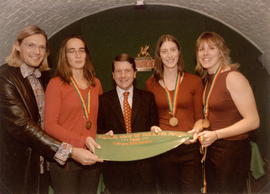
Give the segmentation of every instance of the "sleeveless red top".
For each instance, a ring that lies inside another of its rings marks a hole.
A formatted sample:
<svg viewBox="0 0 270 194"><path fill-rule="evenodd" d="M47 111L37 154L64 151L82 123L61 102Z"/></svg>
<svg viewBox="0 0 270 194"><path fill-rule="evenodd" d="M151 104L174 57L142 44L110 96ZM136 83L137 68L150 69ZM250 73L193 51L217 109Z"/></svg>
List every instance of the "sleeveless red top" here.
<svg viewBox="0 0 270 194"><path fill-rule="evenodd" d="M216 81L211 94L209 98L208 112L208 119L210 122L210 126L209 130L216 130L230 126L237 122L243 118L239 112L236 106L233 101L229 91L228 90L226 86L226 79L229 73L236 70L231 70L223 72L220 73ZM229 140L239 140L244 139L248 137L247 133L239 135L226 138L224 139ZM213 79L213 75L208 77L210 82L208 85L207 92L208 94L209 90L211 83Z"/></svg>

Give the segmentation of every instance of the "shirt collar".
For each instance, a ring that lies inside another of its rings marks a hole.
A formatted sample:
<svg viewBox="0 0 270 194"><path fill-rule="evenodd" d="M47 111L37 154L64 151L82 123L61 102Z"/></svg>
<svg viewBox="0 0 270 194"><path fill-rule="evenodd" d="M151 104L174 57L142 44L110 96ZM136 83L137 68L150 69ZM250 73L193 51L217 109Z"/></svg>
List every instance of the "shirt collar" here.
<svg viewBox="0 0 270 194"><path fill-rule="evenodd" d="M116 90L119 97L121 98L122 97L124 92L129 92L129 96L133 96L133 91L134 89L133 84L128 90L124 90L119 87L120 86L116 86Z"/></svg>
<svg viewBox="0 0 270 194"><path fill-rule="evenodd" d="M31 75L34 75L34 77L39 78L41 75L41 73L39 69L35 68L25 64L24 62L20 67L21 75L22 73L23 78L25 78Z"/></svg>

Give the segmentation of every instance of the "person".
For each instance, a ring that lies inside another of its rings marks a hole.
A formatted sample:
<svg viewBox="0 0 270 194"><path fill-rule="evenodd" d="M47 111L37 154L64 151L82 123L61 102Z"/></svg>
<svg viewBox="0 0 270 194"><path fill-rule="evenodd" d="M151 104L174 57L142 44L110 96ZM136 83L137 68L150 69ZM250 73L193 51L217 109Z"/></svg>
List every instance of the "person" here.
<svg viewBox="0 0 270 194"><path fill-rule="evenodd" d="M60 49L56 72L56 76L50 80L46 90L45 101L45 129L47 133L61 141L65 141L74 146L90 150L94 153L97 146L94 140L96 134L97 128L98 100L100 94L102 94L102 87L99 79L95 77L94 69L86 42L79 36L73 35L63 40ZM57 162L52 162L50 166L50 172L53 189L56 194L73 194L96 193L99 181L100 172L100 168L98 164L88 166L84 166L72 160L68 160L66 166L60 166Z"/></svg>
<svg viewBox="0 0 270 194"><path fill-rule="evenodd" d="M112 71L113 78L116 84L116 88L103 94L100 98L98 118L98 133L118 134L138 132L149 131L154 126L158 126L158 116L155 101L152 94L143 90L137 89L133 84L136 77L136 70L134 58L124 53L117 55L112 64ZM155 187L154 164L152 158L142 160L123 162L105 162L103 170L104 181L105 185L112 194L121 194L130 193L143 194L156 193ZM128 118L125 112L128 108L130 117Z"/></svg>
<svg viewBox="0 0 270 194"><path fill-rule="evenodd" d="M204 32L198 38L196 42L196 55L197 61L196 70L206 82L203 98L204 98L204 117L208 124L208 129L198 134L202 143L203 147L207 148L206 159L206 175L207 189L209 193L243 193L245 187L250 165L250 160L251 154L249 140L248 136L250 131L256 129L259 125L259 118L253 93L251 88L246 78L241 73L237 71L237 65L231 63L229 47L228 49L223 38L215 32Z"/></svg>
<svg viewBox="0 0 270 194"><path fill-rule="evenodd" d="M155 54L155 62L154 73L146 82L146 90L150 91L154 94L158 109L159 117L160 129L155 128L155 131L165 130L176 131L183 131L193 134L193 139L188 141L183 145L182 145L157 157L157 164L159 176L160 193L199 193L201 184L201 162L200 164L201 156L199 150L199 144L197 141L196 134L202 129L201 125L202 113L202 93L203 87L201 79L197 76L184 71L184 62L179 42L173 35L165 34L158 39Z"/></svg>
<svg viewBox="0 0 270 194"><path fill-rule="evenodd" d="M61 142L47 135L43 128L43 104L44 100L43 89L39 79L40 74L40 70L44 70L48 69L47 57L48 53L47 37L44 31L36 26L27 26L19 32L9 55L6 60L8 62L0 67L0 109L1 113L0 122L0 140L1 144L0 149L0 189L1 193L9 194L13 193L20 194L34 194L41 193L39 186L42 185L40 173L42 169L40 165L40 154L49 159L54 159L63 164L70 154L72 158L84 165L92 164L98 161L97 157L89 151L75 146L73 147L69 144L65 142Z"/></svg>

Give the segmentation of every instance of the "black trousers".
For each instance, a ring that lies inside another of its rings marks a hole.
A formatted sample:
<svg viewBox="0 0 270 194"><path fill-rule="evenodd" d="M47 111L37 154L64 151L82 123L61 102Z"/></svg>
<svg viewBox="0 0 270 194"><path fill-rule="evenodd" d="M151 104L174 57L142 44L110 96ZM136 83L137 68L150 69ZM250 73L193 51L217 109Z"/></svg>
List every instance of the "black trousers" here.
<svg viewBox="0 0 270 194"><path fill-rule="evenodd" d="M104 182L106 187L111 194L157 194L156 189L154 160L152 157L148 159L140 160L136 161L124 162L103 162L103 172Z"/></svg>
<svg viewBox="0 0 270 194"><path fill-rule="evenodd" d="M99 164L95 164L90 166L84 166L70 160L65 166L61 166L57 163L53 161L50 165L50 169L51 181L54 192L54 194L96 194L99 181L99 179L101 171Z"/></svg>
<svg viewBox="0 0 270 194"><path fill-rule="evenodd" d="M248 177L248 173L250 168L251 150L250 144L248 139L243 140L218 140L211 145L207 150L206 163L206 171L207 187L208 193L229 193L227 194L243 193L246 185L246 181Z"/></svg>
<svg viewBox="0 0 270 194"><path fill-rule="evenodd" d="M201 183L202 178L201 175L201 155L199 151L199 143L194 143L196 144L192 144L186 145L184 144L176 148L157 157L157 168L159 183L159 189L162 194L173 194L173 193L177 194L181 193L185 194L194 193L200 193Z"/></svg>

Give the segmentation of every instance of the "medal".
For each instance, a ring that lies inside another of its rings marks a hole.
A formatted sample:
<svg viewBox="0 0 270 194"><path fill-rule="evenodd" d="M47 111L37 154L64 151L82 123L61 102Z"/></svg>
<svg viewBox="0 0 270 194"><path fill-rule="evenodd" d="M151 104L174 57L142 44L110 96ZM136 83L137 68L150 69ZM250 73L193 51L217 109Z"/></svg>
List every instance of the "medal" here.
<svg viewBox="0 0 270 194"><path fill-rule="evenodd" d="M176 111L177 107L177 97L178 99L180 85L183 80L184 76L184 72L183 72L181 77L179 80L180 72L177 76L177 78L176 80L174 92L173 99L171 99L170 93L165 84L165 82L163 79L164 84L164 88L165 90L168 103L169 109L169 113L171 116L171 118L169 120L169 124L173 127L177 126L179 122L179 121L175 116Z"/></svg>
<svg viewBox="0 0 270 194"><path fill-rule="evenodd" d="M171 117L169 120L169 124L174 127L178 125L178 119L175 117Z"/></svg>
<svg viewBox="0 0 270 194"><path fill-rule="evenodd" d="M203 119L202 123L202 127L205 128L209 128L210 127L210 123L208 119Z"/></svg>
<svg viewBox="0 0 270 194"><path fill-rule="evenodd" d="M87 121L85 125L86 129L90 129L92 125L91 121Z"/></svg>
<svg viewBox="0 0 270 194"><path fill-rule="evenodd" d="M90 112L90 99L91 95L90 97L91 87L89 90L87 94L87 101L86 103L80 91L78 86L72 76L71 78L71 82L80 99L82 106L84 114L85 120L86 120L85 127L87 130L91 129L92 124L89 118Z"/></svg>

